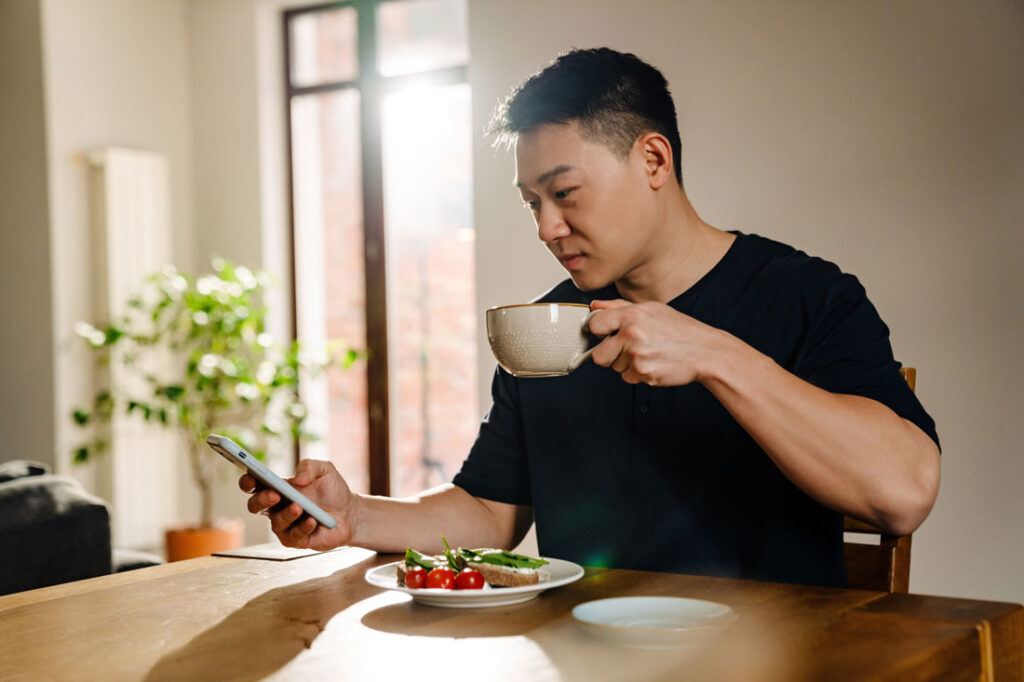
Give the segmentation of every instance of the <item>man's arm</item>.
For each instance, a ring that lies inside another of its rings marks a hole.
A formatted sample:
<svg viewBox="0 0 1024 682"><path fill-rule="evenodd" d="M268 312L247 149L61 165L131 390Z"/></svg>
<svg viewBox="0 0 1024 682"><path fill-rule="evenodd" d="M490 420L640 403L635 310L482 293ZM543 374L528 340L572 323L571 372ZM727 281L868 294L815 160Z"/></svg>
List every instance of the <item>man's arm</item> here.
<svg viewBox="0 0 1024 682"><path fill-rule="evenodd" d="M281 509L274 508L282 501L280 495L271 489L256 490L256 481L246 474L238 481L242 490L253 493L248 502L248 510L253 514L267 513L273 531L285 546L323 550L349 544L384 552L400 552L410 546L432 554L443 549L441 535L462 546L512 548L523 538L532 520L532 508L476 498L457 486L445 484L409 498L390 498L352 493L332 463L316 460L303 460L298 466L291 483L338 521L335 529L327 529L308 517L304 519L302 509L295 502Z"/></svg>
<svg viewBox="0 0 1024 682"><path fill-rule="evenodd" d="M922 430L877 401L857 396L831 393L811 385L780 367L771 359L735 337L657 303L629 304L623 301L595 302L593 308L607 311L592 318L590 328L597 335L609 335L595 349L592 356L595 363L616 369L627 382L658 386L681 385L697 381L706 386L791 481L822 504L896 534L906 534L919 527L933 506L939 486L940 471L938 447Z"/></svg>
<svg viewBox="0 0 1024 682"><path fill-rule="evenodd" d="M917 425L900 417L885 405L865 397L831 393L803 381L734 337L730 337L701 380L792 482L823 504L897 535L910 534L925 520L937 497L940 475L940 456L936 445Z"/></svg>

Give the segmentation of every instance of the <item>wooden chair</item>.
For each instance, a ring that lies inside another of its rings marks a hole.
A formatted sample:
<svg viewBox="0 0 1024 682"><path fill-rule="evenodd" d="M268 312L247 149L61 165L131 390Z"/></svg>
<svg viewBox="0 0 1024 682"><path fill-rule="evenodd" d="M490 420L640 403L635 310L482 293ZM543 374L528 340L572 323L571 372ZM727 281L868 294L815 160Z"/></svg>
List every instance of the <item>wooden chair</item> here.
<svg viewBox="0 0 1024 682"><path fill-rule="evenodd" d="M880 536L879 545L848 541L844 542L849 588L895 593L907 593L909 589L909 581L912 535L895 536L886 534L876 527L849 517L844 517L844 531L850 533L860 533ZM916 368L904 367L899 370L913 391L916 387Z"/></svg>

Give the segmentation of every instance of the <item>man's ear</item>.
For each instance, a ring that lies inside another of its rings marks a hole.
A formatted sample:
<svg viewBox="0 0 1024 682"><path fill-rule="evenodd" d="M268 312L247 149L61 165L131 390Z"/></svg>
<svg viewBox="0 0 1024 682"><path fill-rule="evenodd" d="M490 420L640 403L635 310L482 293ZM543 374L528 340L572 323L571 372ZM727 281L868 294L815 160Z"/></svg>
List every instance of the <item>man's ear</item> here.
<svg viewBox="0 0 1024 682"><path fill-rule="evenodd" d="M657 190L674 178L674 172L673 168L675 162L669 142L662 134L655 132L647 132L639 138L637 144L642 155L645 169L651 188Z"/></svg>

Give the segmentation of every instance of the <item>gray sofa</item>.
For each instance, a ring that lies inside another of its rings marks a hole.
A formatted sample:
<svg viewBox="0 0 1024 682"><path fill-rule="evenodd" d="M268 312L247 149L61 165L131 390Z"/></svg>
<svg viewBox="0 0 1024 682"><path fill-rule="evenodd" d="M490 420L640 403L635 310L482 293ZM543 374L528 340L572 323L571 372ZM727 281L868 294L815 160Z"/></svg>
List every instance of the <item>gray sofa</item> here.
<svg viewBox="0 0 1024 682"><path fill-rule="evenodd" d="M45 465L22 460L0 463L0 595L162 563L162 559L150 554L112 548L109 505L103 500L88 493L73 478L51 474Z"/></svg>

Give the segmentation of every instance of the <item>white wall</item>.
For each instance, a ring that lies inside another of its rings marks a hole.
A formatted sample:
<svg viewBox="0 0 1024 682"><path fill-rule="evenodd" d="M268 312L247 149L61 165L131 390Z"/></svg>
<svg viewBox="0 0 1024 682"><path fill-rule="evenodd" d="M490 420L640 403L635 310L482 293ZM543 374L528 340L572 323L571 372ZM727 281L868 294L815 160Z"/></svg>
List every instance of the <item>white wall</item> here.
<svg viewBox="0 0 1024 682"><path fill-rule="evenodd" d="M96 386L94 360L73 332L74 323L104 315L103 283L96 266L86 154L101 147L115 145L160 152L170 163L171 221L176 265L189 268L192 262L191 168L186 71L187 41L183 0L137 3L130 0L33 0L0 4L0 126L4 146L0 154L2 234L2 305L6 329L3 342L3 414L0 429L7 444L0 459L31 458L47 462L59 472L76 476L91 490L109 499L115 498L110 455L84 467L71 467L70 452L88 435L71 425L72 408L87 404ZM174 480L145 480L139 484L160 486L142 503L160 508L154 514L173 522L178 517ZM136 459L176 456L174 452L146 452ZM116 503L115 533L126 510ZM153 542L158 542L158 527L154 527Z"/></svg>
<svg viewBox="0 0 1024 682"><path fill-rule="evenodd" d="M114 503L115 542L125 544L129 526L143 527L130 519L150 518L141 532L131 532L131 545L158 547L164 525L179 519L175 480L168 480L166 458L176 458L181 444L166 440L154 453L148 446L130 462L116 464L111 453L85 467L71 467L70 453L87 435L71 423L71 410L87 403L96 387L94 359L73 330L80 319L95 319L106 314L102 277L96 267L100 261L93 235L86 154L102 146L115 145L159 153L167 158L170 172L170 225L174 264L189 269L193 260L193 217L191 213L191 170L186 59L185 6L181 0L141 3L124 0L44 0L40 2L45 113L51 280L53 399L53 457L57 471L79 477L89 490ZM114 470L124 471L124 463L149 474L133 484L115 480ZM146 495L145 485L156 487Z"/></svg>
<svg viewBox="0 0 1024 682"><path fill-rule="evenodd" d="M662 69L670 82L680 114L684 181L699 213L713 225L771 236L832 260L859 276L890 328L897 358L918 368L918 395L936 420L943 447L943 484L935 510L914 538L911 587L916 592L1024 602L1024 504L1018 491L1024 478L1022 408L1024 316L1020 282L1024 277L1024 236L1024 14L1019 3L995 2L962 3L900 2L823 3L806 0L772 3L744 0L709 2L593 0L567 3L523 0L513 3L472 2L470 25L475 128L483 130L492 106L514 85L565 49L604 45L635 53ZM512 158L478 140L475 163L479 308L528 299L565 276L536 240L530 219L511 186ZM480 388L484 401L493 363L481 330Z"/></svg>
<svg viewBox="0 0 1024 682"><path fill-rule="evenodd" d="M257 264L261 261L258 143L255 9L251 0L188 1L189 83L193 137L192 141L196 236L194 248L199 258L198 266L208 268L211 257L222 256L242 263Z"/></svg>
<svg viewBox="0 0 1024 682"><path fill-rule="evenodd" d="M93 267L87 167L82 154L109 145L159 152L167 157L170 171L171 225L175 265L191 269L193 244L189 94L187 86L187 40L185 6L181 0L163 0L141 3L130 0L43 0L41 5L45 90L53 302L53 339L55 452L58 471L80 477L91 490L111 500L109 463L102 459L90 468L70 467L69 456L73 446L81 441L84 434L72 425L69 415L74 407L86 403L93 390L93 358L72 330L76 321L95 318L105 312ZM140 485L174 486L174 481L143 481ZM169 520L178 516L175 503L163 512ZM154 457L176 455L172 452L145 454Z"/></svg>
<svg viewBox="0 0 1024 682"><path fill-rule="evenodd" d="M0 338L0 434L9 457L31 459L54 465L54 437L53 334L51 310L51 279L49 219L40 12L36 0L0 3L0 180L0 318L3 328Z"/></svg>

